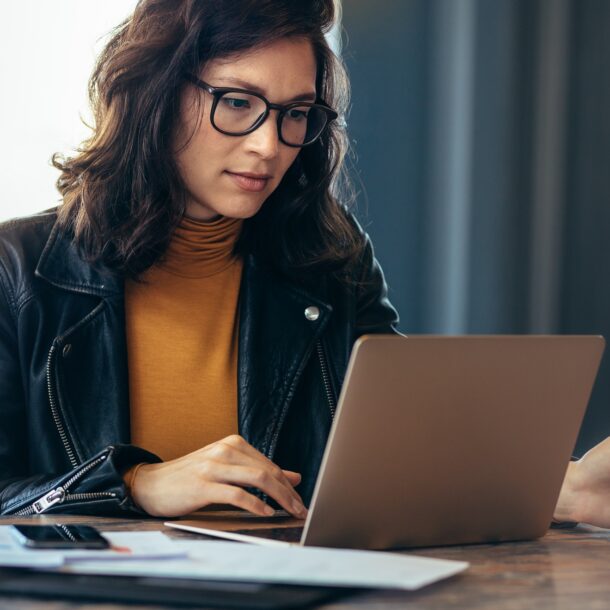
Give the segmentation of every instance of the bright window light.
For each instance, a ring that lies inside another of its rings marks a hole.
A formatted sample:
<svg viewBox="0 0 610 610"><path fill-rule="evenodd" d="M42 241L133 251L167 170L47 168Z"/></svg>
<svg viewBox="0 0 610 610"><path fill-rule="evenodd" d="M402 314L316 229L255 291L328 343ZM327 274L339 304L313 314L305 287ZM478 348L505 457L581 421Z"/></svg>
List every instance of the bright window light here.
<svg viewBox="0 0 610 610"><path fill-rule="evenodd" d="M136 0L54 0L50 2L38 0L0 3L0 130L2 145L0 149L0 175L2 179L2 195L0 199L0 220L26 215L52 207L59 203L60 197L54 185L59 173L49 164L53 152L70 153L90 134L80 117L90 123L87 98L87 82L97 55L102 48L108 32L122 21L134 8Z"/></svg>

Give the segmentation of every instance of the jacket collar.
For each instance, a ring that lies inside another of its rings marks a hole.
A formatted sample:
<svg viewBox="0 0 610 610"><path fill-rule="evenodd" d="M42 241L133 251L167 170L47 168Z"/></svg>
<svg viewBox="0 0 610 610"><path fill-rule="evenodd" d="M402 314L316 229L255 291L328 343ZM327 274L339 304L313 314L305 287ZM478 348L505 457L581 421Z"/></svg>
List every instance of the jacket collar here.
<svg viewBox="0 0 610 610"><path fill-rule="evenodd" d="M53 227L40 258L35 272L36 276L41 278L60 288L70 291L104 297L114 296L123 292L123 282L122 278L102 267L93 265L83 260L70 235L64 233L56 221Z"/></svg>
<svg viewBox="0 0 610 610"><path fill-rule="evenodd" d="M97 266L83 260L70 235L62 231L60 226L55 222L37 265L35 275L60 288L70 291L104 297L115 296L123 292L124 281L120 276L101 266ZM244 279L241 286L247 285L250 278L258 287L258 297L266 293L267 289L284 287L285 295L290 302L300 301L300 305L314 305L323 311L322 317L333 309L324 302L325 293L314 294L299 287L291 286L287 281L279 281L273 272L257 262L253 255L247 255L244 262ZM253 292L249 291L246 296L251 297ZM261 282L267 286L262 287Z"/></svg>

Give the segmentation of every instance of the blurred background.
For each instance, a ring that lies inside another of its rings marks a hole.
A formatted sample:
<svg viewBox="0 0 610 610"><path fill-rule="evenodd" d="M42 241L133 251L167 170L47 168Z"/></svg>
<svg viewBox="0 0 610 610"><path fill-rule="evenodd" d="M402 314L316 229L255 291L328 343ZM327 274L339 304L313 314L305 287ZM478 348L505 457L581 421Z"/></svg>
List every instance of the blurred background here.
<svg viewBox="0 0 610 610"><path fill-rule="evenodd" d="M600 333L610 340L610 0L348 0L343 2L344 54L352 79L352 110L349 120L355 155L354 170L360 182L359 213L372 237L406 333ZM578 454L610 434L610 345L604 358L576 449Z"/></svg>
<svg viewBox="0 0 610 610"><path fill-rule="evenodd" d="M595 333L610 337L610 0L343 0L342 49L352 80L352 109L347 121L353 142L351 169L359 191L357 213L372 237L406 333ZM24 0L0 5L0 131L2 135L0 220L45 209L59 203L54 184L58 174L48 162L54 151L71 151L89 134L80 117L87 121L86 82L108 31L132 11L136 0L53 0ZM605 355L576 450L578 454L610 434L610 354Z"/></svg>

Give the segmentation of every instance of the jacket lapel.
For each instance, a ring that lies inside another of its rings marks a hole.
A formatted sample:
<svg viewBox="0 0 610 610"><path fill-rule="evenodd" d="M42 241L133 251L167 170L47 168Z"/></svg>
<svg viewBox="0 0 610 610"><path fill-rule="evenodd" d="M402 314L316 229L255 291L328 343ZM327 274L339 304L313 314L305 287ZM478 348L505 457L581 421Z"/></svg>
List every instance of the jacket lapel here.
<svg viewBox="0 0 610 610"><path fill-rule="evenodd" d="M60 231L57 224L53 228L35 271L36 276L69 293L47 304L51 312L53 307L60 310L56 315L55 338L45 348L49 353L48 361L49 391L54 393L62 422L76 455L81 462L109 444L130 442L128 383L123 294L123 280L118 276L88 263L82 259L69 236Z"/></svg>
<svg viewBox="0 0 610 610"><path fill-rule="evenodd" d="M312 352L331 315L332 307L317 297L283 280L266 267L256 262L252 256L247 256L244 265L240 296L239 342L238 365L238 400L239 432L247 441L269 457L272 457L279 432L300 376Z"/></svg>

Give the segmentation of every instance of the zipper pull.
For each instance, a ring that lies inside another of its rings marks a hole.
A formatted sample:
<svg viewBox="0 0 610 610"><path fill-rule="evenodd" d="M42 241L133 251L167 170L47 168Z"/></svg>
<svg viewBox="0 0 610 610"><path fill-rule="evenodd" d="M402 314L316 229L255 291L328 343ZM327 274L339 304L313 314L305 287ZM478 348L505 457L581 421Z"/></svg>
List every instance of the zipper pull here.
<svg viewBox="0 0 610 610"><path fill-rule="evenodd" d="M49 492L44 496L35 502L34 502L32 506L33 510L37 513L42 513L50 507L56 504L64 501L66 495L66 491L61 486Z"/></svg>

